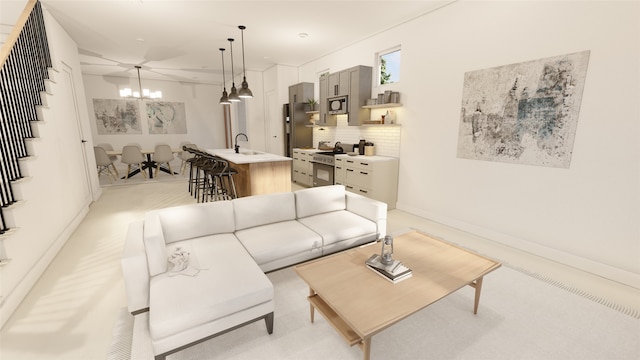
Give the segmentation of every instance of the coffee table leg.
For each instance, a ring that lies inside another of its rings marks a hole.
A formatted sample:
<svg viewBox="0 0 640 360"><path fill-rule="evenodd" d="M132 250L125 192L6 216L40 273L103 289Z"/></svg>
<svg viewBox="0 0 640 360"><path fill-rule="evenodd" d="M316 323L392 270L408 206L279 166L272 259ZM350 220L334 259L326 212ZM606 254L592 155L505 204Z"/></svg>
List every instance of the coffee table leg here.
<svg viewBox="0 0 640 360"><path fill-rule="evenodd" d="M474 310L474 314L477 314L482 285L483 279L483 277L481 277L475 281L475 295Z"/></svg>
<svg viewBox="0 0 640 360"><path fill-rule="evenodd" d="M364 339L362 343L363 358L364 360L368 360L370 359L371 343L371 337Z"/></svg>
<svg viewBox="0 0 640 360"><path fill-rule="evenodd" d="M310 319L311 323L314 323L314 307L310 302ZM309 296L311 297L315 295L316 294L314 290L311 288L309 288Z"/></svg>

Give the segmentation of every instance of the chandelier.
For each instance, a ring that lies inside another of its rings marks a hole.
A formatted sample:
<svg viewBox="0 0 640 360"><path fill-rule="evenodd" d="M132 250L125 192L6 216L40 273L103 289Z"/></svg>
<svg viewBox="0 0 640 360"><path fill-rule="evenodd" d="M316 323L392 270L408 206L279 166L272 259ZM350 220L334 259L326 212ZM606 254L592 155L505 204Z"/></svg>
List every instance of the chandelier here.
<svg viewBox="0 0 640 360"><path fill-rule="evenodd" d="M127 98L148 99L158 99L162 98L162 91L155 91L151 92L149 89L143 89L141 83L140 72L141 66L136 65L138 80L139 87L139 91L134 91L130 88L124 88L119 91L121 97Z"/></svg>

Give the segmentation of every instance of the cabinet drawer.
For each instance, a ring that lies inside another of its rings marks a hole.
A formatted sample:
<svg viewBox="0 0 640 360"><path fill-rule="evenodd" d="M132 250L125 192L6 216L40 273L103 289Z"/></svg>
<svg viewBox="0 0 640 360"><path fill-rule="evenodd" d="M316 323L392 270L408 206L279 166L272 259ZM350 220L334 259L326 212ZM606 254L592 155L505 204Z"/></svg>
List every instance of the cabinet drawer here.
<svg viewBox="0 0 640 360"><path fill-rule="evenodd" d="M348 158L344 160L346 168L354 168L364 170L371 170L373 167L372 162L366 160L356 159L348 159Z"/></svg>
<svg viewBox="0 0 640 360"><path fill-rule="evenodd" d="M375 193L373 190L369 189L361 188L361 187L350 184L345 184L345 186L346 190L355 193L371 198L377 198L375 197Z"/></svg>
<svg viewBox="0 0 640 360"><path fill-rule="evenodd" d="M292 178L293 182L298 183L304 183L305 181L305 175L304 175L299 171L294 169L293 172Z"/></svg>
<svg viewBox="0 0 640 360"><path fill-rule="evenodd" d="M345 182L352 185L362 188L367 189L371 189L373 182L373 172L368 170L363 170L355 168L347 168L345 172Z"/></svg>

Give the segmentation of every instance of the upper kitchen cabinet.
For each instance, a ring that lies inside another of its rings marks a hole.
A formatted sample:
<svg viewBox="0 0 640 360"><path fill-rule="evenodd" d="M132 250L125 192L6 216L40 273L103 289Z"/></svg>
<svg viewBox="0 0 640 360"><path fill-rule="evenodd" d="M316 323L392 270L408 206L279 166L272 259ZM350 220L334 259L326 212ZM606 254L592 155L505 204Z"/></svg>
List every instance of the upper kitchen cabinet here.
<svg viewBox="0 0 640 360"><path fill-rule="evenodd" d="M328 114L328 107L329 89L329 79L330 75L327 73L320 75L319 82L319 117L316 124L320 126L334 126L337 124L337 120L336 116L332 116Z"/></svg>
<svg viewBox="0 0 640 360"><path fill-rule="evenodd" d="M349 69L338 72L329 75L328 84L328 89L329 93L328 97L347 95L349 95L350 87L350 75L349 73L350 69Z"/></svg>
<svg viewBox="0 0 640 360"><path fill-rule="evenodd" d="M372 67L366 66L357 66L347 70L349 75L348 112L348 126L358 126L369 120L370 111L369 110L361 108L371 96L372 76Z"/></svg>
<svg viewBox="0 0 640 360"><path fill-rule="evenodd" d="M320 103L320 115L317 125L324 126L335 126L337 123L337 115L333 115L329 114L329 104L328 99L336 97L346 97L348 121L348 125L353 126L359 126L369 119L369 111L362 108L366 101L371 95L372 69L371 67L359 65L351 68L334 73L321 75L319 79Z"/></svg>

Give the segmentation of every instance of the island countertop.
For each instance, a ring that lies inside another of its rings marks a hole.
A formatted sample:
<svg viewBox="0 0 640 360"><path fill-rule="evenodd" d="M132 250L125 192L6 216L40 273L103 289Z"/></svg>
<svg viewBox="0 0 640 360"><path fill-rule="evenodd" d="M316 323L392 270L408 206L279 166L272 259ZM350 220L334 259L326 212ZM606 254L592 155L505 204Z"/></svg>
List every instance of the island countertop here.
<svg viewBox="0 0 640 360"><path fill-rule="evenodd" d="M206 149L207 152L214 155L236 164L241 164L262 163L269 162L292 161L291 158L273 154L257 151L251 149L241 148L239 153L235 153L234 149Z"/></svg>
<svg viewBox="0 0 640 360"><path fill-rule="evenodd" d="M234 149L206 149L207 152L228 161L231 168L238 172L233 176L237 197L242 197L247 196L280 192L287 192L291 191L291 167L292 159L287 157L257 151L245 148L241 148L239 153L235 153Z"/></svg>

